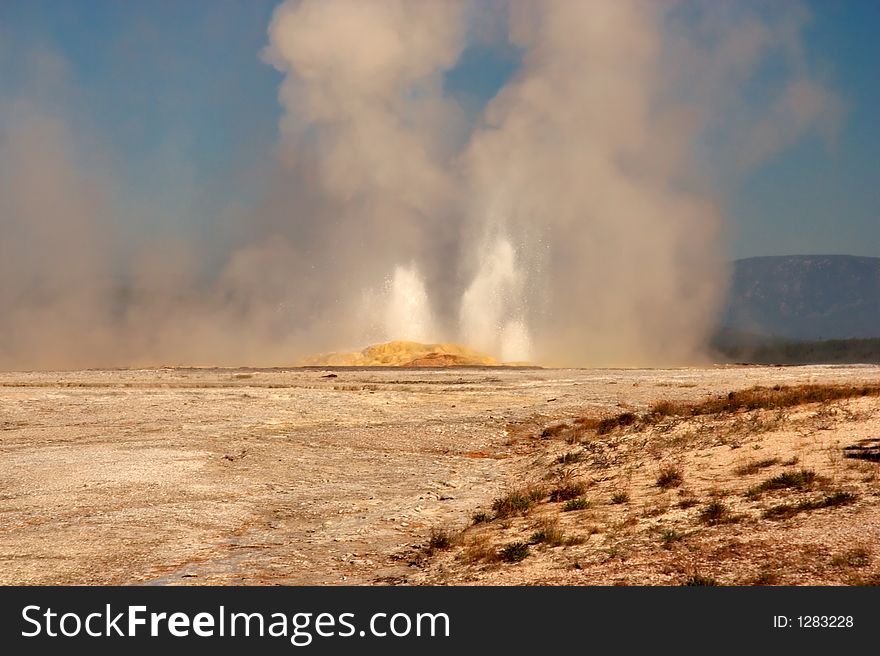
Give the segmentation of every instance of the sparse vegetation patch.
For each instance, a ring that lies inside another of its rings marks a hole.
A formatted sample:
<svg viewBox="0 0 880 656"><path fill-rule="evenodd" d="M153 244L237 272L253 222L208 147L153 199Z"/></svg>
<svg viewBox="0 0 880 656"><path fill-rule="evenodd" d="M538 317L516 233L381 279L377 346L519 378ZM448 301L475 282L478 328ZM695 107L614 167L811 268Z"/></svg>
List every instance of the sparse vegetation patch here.
<svg viewBox="0 0 880 656"><path fill-rule="evenodd" d="M807 500L796 504L782 504L774 506L764 511L764 517L770 519L784 519L792 517L800 513L825 508L830 508L852 504L857 500L857 495L844 491L838 491L829 495L816 499Z"/></svg>
<svg viewBox="0 0 880 656"><path fill-rule="evenodd" d="M628 411L613 416L600 419L589 417L577 419L575 423L584 428L595 431L598 435L607 434L619 427L637 424L641 428L656 424L667 418L687 418L707 415L728 414L743 410L780 410L810 403L824 403L841 400L871 396L880 396L880 384L847 385L835 384L822 385L809 384L796 386L786 386L778 385L771 387L757 386L744 390L730 392L726 395L711 397L700 402L661 400L651 405L648 411L640 416Z"/></svg>
<svg viewBox="0 0 880 656"><path fill-rule="evenodd" d="M708 504L700 514L700 520L709 525L714 525L731 521L732 516L728 507L722 501L714 500Z"/></svg>
<svg viewBox="0 0 880 656"><path fill-rule="evenodd" d="M566 502L562 510L566 512L575 511L589 509L591 506L591 502L587 499L583 497L577 497L579 498L571 499Z"/></svg>
<svg viewBox="0 0 880 656"><path fill-rule="evenodd" d="M683 540L686 535L673 529L666 529L661 534L661 542L665 548L670 548L672 544Z"/></svg>
<svg viewBox="0 0 880 656"><path fill-rule="evenodd" d="M871 561L871 553L869 549L865 547L855 547L833 557L831 562L833 566L840 567L861 568L870 565Z"/></svg>
<svg viewBox="0 0 880 656"><path fill-rule="evenodd" d="M453 534L446 529L434 527L430 532L428 546L429 551L445 550L450 548L453 543Z"/></svg>
<svg viewBox="0 0 880 656"><path fill-rule="evenodd" d="M523 561L528 556L530 552L528 543L519 541L507 545L499 552L499 559L505 562L512 563Z"/></svg>
<svg viewBox="0 0 880 656"><path fill-rule="evenodd" d="M750 518L783 519L809 511L848 505L875 489L873 463L851 461L842 467L846 443L873 450L875 443L823 432L846 422L865 421L877 415L868 403L830 403L837 399L876 395L880 386L807 385L790 387L756 387L695 402L662 399L641 412L627 410L616 415L553 422L541 430L528 425L520 434L555 438L552 443L535 440L512 442L532 458L527 480L541 483L513 488L493 502L490 510L473 515L476 526L454 537L458 560L476 565L462 580L491 581L502 575L498 566L486 567L485 563L515 563L528 559L541 579L570 583L560 572L577 562L578 578L588 585L603 581L620 583L671 580L690 586L717 586L723 583L694 567L709 567L727 583L767 585L827 582L834 584L868 580L876 570L870 549L847 543L838 526L850 513L828 513L829 533L821 538L814 525L825 520L818 516L806 526L811 534L804 540L800 525L775 525ZM636 557L637 570L646 564L653 572L622 575L614 562ZM791 530L804 550L793 553L778 544L779 534ZM453 537L432 532L430 550L443 550ZM803 403L818 404L793 411L784 409ZM450 569L437 574L450 582ZM873 434L848 430L845 436ZM515 575L527 576L530 565ZM840 489L831 487L830 480L839 481ZM866 513L858 519L874 520Z"/></svg>
<svg viewBox="0 0 880 656"><path fill-rule="evenodd" d="M493 517L488 513L484 511L477 511L472 516L472 520L474 524L479 524L491 521Z"/></svg>
<svg viewBox="0 0 880 656"><path fill-rule="evenodd" d="M695 573L686 580L685 585L688 586L720 586L719 582L715 579L710 577L704 576L698 573Z"/></svg>
<svg viewBox="0 0 880 656"><path fill-rule="evenodd" d="M569 452L561 455L556 458L555 463L564 465L575 464L582 461L585 455L583 451L576 452Z"/></svg>
<svg viewBox="0 0 880 656"><path fill-rule="evenodd" d="M764 492L792 488L801 490L808 489L818 479L815 471L803 469L798 471L785 472L764 481L758 485L748 490L747 495L752 498L758 497Z"/></svg>
<svg viewBox="0 0 880 656"><path fill-rule="evenodd" d="M754 460L736 467L734 471L736 475L741 476L753 475L764 469L779 463L779 459L774 457L760 460Z"/></svg>
<svg viewBox="0 0 880 656"><path fill-rule="evenodd" d="M680 465L668 464L661 467L656 482L657 486L666 489L680 486L684 480L682 467Z"/></svg>
<svg viewBox="0 0 880 656"><path fill-rule="evenodd" d="M551 491L549 499L552 502L568 501L581 496L586 491L586 485L580 481L563 482Z"/></svg>
<svg viewBox="0 0 880 656"><path fill-rule="evenodd" d="M554 521L544 521L538 525L535 531L530 538L529 543L534 545L541 544L547 544L551 546L558 546L564 543L564 537L563 532L559 527L558 523Z"/></svg>
<svg viewBox="0 0 880 656"><path fill-rule="evenodd" d="M538 488L527 488L512 491L506 495L495 500L492 504L492 508L495 512L495 518L506 518L514 515L527 513L535 503L541 500L544 496L543 491Z"/></svg>

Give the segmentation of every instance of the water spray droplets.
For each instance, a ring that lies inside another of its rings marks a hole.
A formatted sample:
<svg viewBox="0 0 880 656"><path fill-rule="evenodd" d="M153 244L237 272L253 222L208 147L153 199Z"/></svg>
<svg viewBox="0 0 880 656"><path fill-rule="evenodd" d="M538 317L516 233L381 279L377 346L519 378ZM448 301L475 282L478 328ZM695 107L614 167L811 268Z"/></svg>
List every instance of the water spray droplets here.
<svg viewBox="0 0 880 656"><path fill-rule="evenodd" d="M429 342L436 338L436 332L428 294L423 280L414 262L406 266L396 266L392 277L386 281L386 298L384 316L386 339L391 339L421 342Z"/></svg>
<svg viewBox="0 0 880 656"><path fill-rule="evenodd" d="M463 294L460 313L460 328L464 341L475 348L499 355L505 361L523 361L531 358L531 341L524 317L524 282L522 272L518 269L515 249L507 238L497 238L489 242L485 257L472 283Z"/></svg>

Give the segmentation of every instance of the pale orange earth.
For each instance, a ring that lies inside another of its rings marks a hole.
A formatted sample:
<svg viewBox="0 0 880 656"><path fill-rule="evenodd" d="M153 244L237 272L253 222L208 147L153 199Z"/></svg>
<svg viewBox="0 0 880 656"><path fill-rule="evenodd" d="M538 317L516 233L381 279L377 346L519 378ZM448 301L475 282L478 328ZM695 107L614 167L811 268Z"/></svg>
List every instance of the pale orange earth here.
<svg viewBox="0 0 880 656"><path fill-rule="evenodd" d="M403 367L426 366L467 366L496 365L501 364L492 357L461 345L452 343L444 343L426 344L408 341L392 341L367 347L359 351L318 354L306 358L298 364L305 366L396 366Z"/></svg>
<svg viewBox="0 0 880 656"><path fill-rule="evenodd" d="M880 433L877 398L795 410L773 424L766 416L730 418L731 425L683 423L642 434L620 431L598 441L574 474L589 482L590 509L566 514L547 501L527 515L470 528L472 515L509 489L551 475L555 458L579 446L537 438L546 426L587 414L613 414L626 407L638 411L659 398L694 399L760 384L878 381L879 368L811 366L604 370L502 368L389 369L307 368L278 370L178 369L0 373L0 584L102 584L581 583L680 583L692 570L730 584L761 575L755 552L772 561L781 582L849 581L878 572L874 552L857 568L831 563L851 545L879 544L876 463L842 460L840 449L848 443ZM751 503L741 493L765 474L739 478L731 473L737 464L765 455L786 459L793 455L829 479L829 486L857 491L859 501L847 507L815 511L776 523L760 518L761 506L782 501L781 492ZM565 535L585 538L579 544L534 547L520 564L468 560L467 550L483 539L491 550L532 535L537 521L557 516ZM705 527L695 517L713 493L745 517L740 523ZM659 462L681 462L685 483L665 492L654 485ZM424 548L433 527L457 533L457 545L428 557ZM665 549L657 535L671 527L687 536ZM629 502L611 506L607 497L625 487ZM700 505L680 510L683 493L692 494Z"/></svg>

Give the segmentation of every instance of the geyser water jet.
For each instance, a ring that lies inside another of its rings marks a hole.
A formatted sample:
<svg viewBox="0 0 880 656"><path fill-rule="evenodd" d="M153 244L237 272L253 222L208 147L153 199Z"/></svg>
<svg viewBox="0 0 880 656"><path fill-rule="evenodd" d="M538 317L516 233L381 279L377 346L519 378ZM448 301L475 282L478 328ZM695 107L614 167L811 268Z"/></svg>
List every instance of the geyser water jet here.
<svg viewBox="0 0 880 656"><path fill-rule="evenodd" d="M811 133L832 136L841 103L814 73L804 45L805 13L801 3L656 2L647 0L534 1L287 0L274 11L263 58L281 72L278 152L257 168L262 196L241 208L233 180L207 186L232 189L228 197L211 198L202 221L134 199L103 156L104 142L77 123L77 112L43 92L61 78L53 73L0 95L0 369L170 364L281 365L313 352L355 348L381 340L459 341L499 359L580 365L683 363L700 353L716 322L725 284L722 219L706 165L729 158L737 175ZM483 107L446 87L469 45L520 52L517 70ZM169 215L169 231L147 245L133 225L152 215ZM772 86L761 76L772 69Z"/></svg>
<svg viewBox="0 0 880 656"><path fill-rule="evenodd" d="M400 340L419 342L427 342L436 341L436 330L434 326L428 293L414 262L406 266L396 266L392 278L386 282L384 320L385 341Z"/></svg>
<svg viewBox="0 0 880 656"><path fill-rule="evenodd" d="M475 277L462 296L460 311L460 330L462 341L480 350L499 355L504 360L526 361L532 357L530 340L523 316L523 286L522 273L517 270L516 254L510 241L505 238L498 238L488 243L485 254Z"/></svg>

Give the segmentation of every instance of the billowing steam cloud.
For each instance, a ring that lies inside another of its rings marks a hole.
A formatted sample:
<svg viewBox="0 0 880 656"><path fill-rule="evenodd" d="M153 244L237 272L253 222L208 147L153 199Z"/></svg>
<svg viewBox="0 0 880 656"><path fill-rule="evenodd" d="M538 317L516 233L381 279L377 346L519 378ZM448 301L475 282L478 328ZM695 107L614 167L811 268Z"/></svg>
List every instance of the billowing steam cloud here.
<svg viewBox="0 0 880 656"><path fill-rule="evenodd" d="M802 35L807 15L796 3L774 6L705 2L604 1L414 2L407 0L287 0L273 14L263 58L285 75L279 96L283 110L278 158L266 171L266 196L253 206L226 211L229 230L217 244L196 248L172 233L146 248L133 247L118 226L115 184L96 166L87 166L62 117L45 116L25 98L0 99L0 368L178 363L286 364L311 351L350 348L381 340L460 341L504 359L570 364L647 364L697 358L713 326L725 283L722 222L705 168L736 175L814 130L832 140L843 109L838 98L811 73L803 54ZM445 76L487 24L502 20L501 38L522 53L521 67L485 108L476 125L445 87ZM756 74L772 59L779 77L766 82Z"/></svg>
<svg viewBox="0 0 880 656"><path fill-rule="evenodd" d="M443 72L453 67L464 47L466 27L464 5L456 2L354 1L285 3L278 8L269 29L270 45L264 57L287 74L279 95L286 112L281 121L285 165L313 171L329 205L321 216L301 219L320 222L320 228L303 250L303 257L315 260L333 259L333 270L319 272L327 295L340 300L345 315L338 320L350 324L349 334L336 335L345 343L363 342L366 331L372 339L439 338L455 326L429 326L433 312L449 315L445 305L453 293L462 197L452 171L456 153L449 148L449 138L462 118L459 108L443 94ZM386 300L373 296L373 303L359 316L352 316L352 302L365 286L384 288ZM386 321L377 332L371 318L377 313L400 321L393 325ZM437 307L430 309L421 278L425 277ZM392 304L383 310L376 303Z"/></svg>

